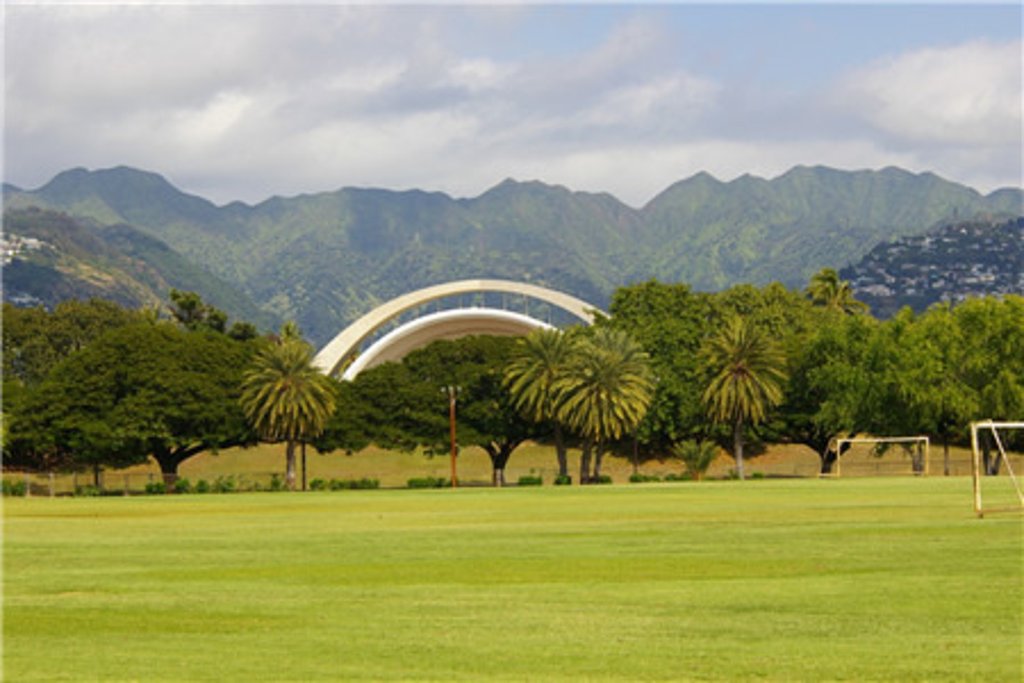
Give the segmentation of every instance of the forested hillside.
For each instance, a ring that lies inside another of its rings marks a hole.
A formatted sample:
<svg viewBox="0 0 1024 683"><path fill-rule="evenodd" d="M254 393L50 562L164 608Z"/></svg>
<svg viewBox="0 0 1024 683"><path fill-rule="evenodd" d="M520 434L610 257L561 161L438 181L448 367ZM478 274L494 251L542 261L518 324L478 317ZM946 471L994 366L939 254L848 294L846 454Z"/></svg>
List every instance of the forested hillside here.
<svg viewBox="0 0 1024 683"><path fill-rule="evenodd" d="M192 263L159 240L128 225L100 226L87 219L75 219L63 213L31 208L10 210L4 213L4 265L2 273L4 300L23 305L42 305L51 308L61 301L72 299L101 298L132 308L163 305L171 288L195 291L233 317L267 327L276 325L276 319L255 305L249 297L237 288Z"/></svg>
<svg viewBox="0 0 1024 683"><path fill-rule="evenodd" d="M236 202L222 207L180 191L159 175L122 167L103 171L71 170L32 192L4 186L6 208L36 206L60 210L103 226L126 224L167 244L172 250L242 291L273 318L295 318L313 341L322 344L343 325L379 302L419 287L468 276L508 278L552 286L604 307L616 285L652 278L687 282L699 290L716 290L742 281L760 284L775 280L799 288L821 267L840 268L856 261L879 242L922 233L946 221L983 214L1013 217L1022 215L1022 191L1014 188L985 195L930 174L915 175L898 169L851 172L801 166L771 181L747 176L725 183L703 173L673 185L638 210L609 195L577 192L537 182L507 180L476 198L456 199L440 193L349 188L289 198L275 197L253 206Z"/></svg>

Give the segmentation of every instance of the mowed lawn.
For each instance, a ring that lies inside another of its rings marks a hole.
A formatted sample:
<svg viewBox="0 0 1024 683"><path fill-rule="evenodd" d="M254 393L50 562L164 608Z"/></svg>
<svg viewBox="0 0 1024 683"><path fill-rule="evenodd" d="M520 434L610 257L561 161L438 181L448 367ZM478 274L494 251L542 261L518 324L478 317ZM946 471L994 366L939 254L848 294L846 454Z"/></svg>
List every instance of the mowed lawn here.
<svg viewBox="0 0 1024 683"><path fill-rule="evenodd" d="M1022 516L972 516L969 478L892 479L778 480L565 488L360 491L111 498L6 499L4 503L4 680L272 681L347 680L774 680L1020 681L1022 677Z"/></svg>

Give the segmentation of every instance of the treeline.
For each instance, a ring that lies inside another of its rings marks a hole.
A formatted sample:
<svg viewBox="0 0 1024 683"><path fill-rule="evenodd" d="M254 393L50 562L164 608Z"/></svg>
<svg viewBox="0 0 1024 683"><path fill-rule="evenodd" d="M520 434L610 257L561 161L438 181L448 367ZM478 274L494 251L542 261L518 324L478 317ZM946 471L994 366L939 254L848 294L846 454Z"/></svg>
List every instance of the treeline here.
<svg viewBox="0 0 1024 683"><path fill-rule="evenodd" d="M917 316L907 308L885 323L871 317L832 270L823 270L802 293L779 285L734 287L719 293L695 292L685 285L650 281L617 289L607 314L591 328L535 333L523 339L476 337L440 342L362 373L348 384L318 374L312 367L313 351L292 324L273 335L260 335L246 322L229 325L225 315L189 292L172 292L169 314L128 310L103 301L65 302L51 311L3 306L3 453L5 469L78 470L124 467L154 458L171 485L182 462L199 452L254 444L258 441L287 442L287 484L295 488L295 451L310 446L322 452L359 449L367 445L448 453L450 405L456 403L459 447L480 446L491 456L496 486L504 482L504 467L518 445L530 439L554 444L562 482L571 480L564 451L572 445L583 451L579 482L599 481L601 458L608 451L639 458L682 457L697 478L719 444L732 452L742 477L743 454L756 455L767 442L804 443L819 454L823 473L834 467L836 437L862 433L881 435L927 434L946 446L947 473L949 444L965 441L972 419L1020 420L1024 413L1024 297L971 299L957 306L937 305Z"/></svg>

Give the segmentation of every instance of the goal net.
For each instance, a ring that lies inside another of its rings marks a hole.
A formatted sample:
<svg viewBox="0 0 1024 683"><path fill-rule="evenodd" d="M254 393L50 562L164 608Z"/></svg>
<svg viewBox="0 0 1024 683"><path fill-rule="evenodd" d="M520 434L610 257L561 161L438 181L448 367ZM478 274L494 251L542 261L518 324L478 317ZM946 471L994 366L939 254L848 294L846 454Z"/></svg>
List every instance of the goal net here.
<svg viewBox="0 0 1024 683"><path fill-rule="evenodd" d="M848 476L927 475L929 470L930 450L930 441L928 436L899 436L897 437L860 437L840 438L835 441L836 462L834 472L828 476L841 477L845 467ZM888 457L883 461L882 456L891 452L893 446L898 446L898 450L903 457Z"/></svg>
<svg viewBox="0 0 1024 683"><path fill-rule="evenodd" d="M975 513L982 518L986 513L1024 510L1024 494L1022 484L1017 475L1020 469L1020 457L1016 458L1016 466L1007 449L1008 431L1024 429L1024 422L996 422L989 420L971 423L972 464L974 503Z"/></svg>

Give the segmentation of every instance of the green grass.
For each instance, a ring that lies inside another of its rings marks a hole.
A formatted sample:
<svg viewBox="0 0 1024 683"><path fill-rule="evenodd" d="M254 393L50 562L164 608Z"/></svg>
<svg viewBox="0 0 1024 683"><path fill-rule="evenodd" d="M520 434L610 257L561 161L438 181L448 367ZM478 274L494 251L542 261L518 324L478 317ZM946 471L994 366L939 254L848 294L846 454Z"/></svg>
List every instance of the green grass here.
<svg viewBox="0 0 1024 683"><path fill-rule="evenodd" d="M975 520L970 505L970 479L802 480L601 487L299 493L85 499L7 499L4 503L4 680L570 680L778 680L1021 681L1022 523L1019 514Z"/></svg>

